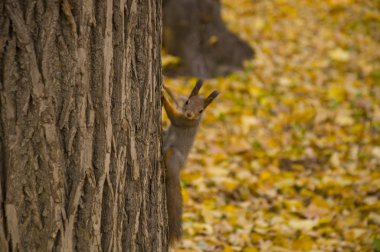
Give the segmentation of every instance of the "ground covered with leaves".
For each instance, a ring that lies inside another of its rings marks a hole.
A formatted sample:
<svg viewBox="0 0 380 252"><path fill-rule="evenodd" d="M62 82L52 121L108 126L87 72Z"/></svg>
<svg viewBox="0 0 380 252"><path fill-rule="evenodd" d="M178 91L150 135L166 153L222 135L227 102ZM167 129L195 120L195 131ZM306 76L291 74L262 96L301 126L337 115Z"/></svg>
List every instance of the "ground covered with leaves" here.
<svg viewBox="0 0 380 252"><path fill-rule="evenodd" d="M256 0L223 0L223 16L229 28L238 34L256 50L256 58L247 64L243 72L206 81L203 92L218 89L223 93L208 109L190 158L182 174L184 205L184 237L176 251L244 251L248 252L327 251L380 251L380 2L373 0ZM166 80L166 85L186 94L196 82L178 78Z"/></svg>

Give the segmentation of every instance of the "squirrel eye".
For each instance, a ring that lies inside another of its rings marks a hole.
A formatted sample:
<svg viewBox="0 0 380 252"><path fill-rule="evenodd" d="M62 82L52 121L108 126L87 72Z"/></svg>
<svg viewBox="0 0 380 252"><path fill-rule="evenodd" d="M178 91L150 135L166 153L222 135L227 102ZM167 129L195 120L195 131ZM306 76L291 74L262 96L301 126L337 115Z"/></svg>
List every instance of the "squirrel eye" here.
<svg viewBox="0 0 380 252"><path fill-rule="evenodd" d="M189 100L186 100L185 105L188 105L189 104Z"/></svg>
<svg viewBox="0 0 380 252"><path fill-rule="evenodd" d="M202 113L203 111L203 109L199 110L199 113Z"/></svg>

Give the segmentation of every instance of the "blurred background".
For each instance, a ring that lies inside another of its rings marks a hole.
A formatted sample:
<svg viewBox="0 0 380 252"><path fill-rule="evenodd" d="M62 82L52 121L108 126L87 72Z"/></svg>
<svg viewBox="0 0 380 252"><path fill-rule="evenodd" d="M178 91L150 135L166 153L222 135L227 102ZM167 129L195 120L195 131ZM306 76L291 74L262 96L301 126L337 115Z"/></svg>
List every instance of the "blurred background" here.
<svg viewBox="0 0 380 252"><path fill-rule="evenodd" d="M223 93L207 110L190 157L181 175L184 204L184 238L175 251L243 251L247 252L334 251L380 251L380 0L181 0L164 0L163 64L166 84L181 94L188 95L197 77L206 79L202 92L206 94L215 89Z"/></svg>

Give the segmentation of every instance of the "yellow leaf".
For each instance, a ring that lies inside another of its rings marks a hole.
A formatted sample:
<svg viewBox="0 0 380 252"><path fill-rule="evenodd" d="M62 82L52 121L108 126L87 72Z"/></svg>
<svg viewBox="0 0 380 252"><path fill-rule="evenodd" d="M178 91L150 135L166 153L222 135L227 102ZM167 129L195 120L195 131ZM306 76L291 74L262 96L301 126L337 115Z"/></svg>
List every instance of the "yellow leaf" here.
<svg viewBox="0 0 380 252"><path fill-rule="evenodd" d="M263 90L258 87L254 85L249 85L248 90L250 94L251 95L256 97L262 94L263 92Z"/></svg>
<svg viewBox="0 0 380 252"><path fill-rule="evenodd" d="M305 251L310 251L312 248L314 243L311 237L305 235L301 235L300 237L293 242L293 249Z"/></svg>
<svg viewBox="0 0 380 252"><path fill-rule="evenodd" d="M303 205L302 202L301 202L297 200L288 200L284 202L286 207L292 211L296 211L298 209L302 208Z"/></svg>
<svg viewBox="0 0 380 252"><path fill-rule="evenodd" d="M329 208L329 205L327 201L323 198L319 196L315 196L314 198L313 196L312 203L313 204L319 207L325 208Z"/></svg>
<svg viewBox="0 0 380 252"><path fill-rule="evenodd" d="M182 187L181 193L182 191L182 196L183 200L185 203L190 201L191 199L186 189L184 188L186 187Z"/></svg>
<svg viewBox="0 0 380 252"><path fill-rule="evenodd" d="M170 65L174 66L179 65L181 61L180 58L172 55L163 55L162 58L162 63L163 67L170 66Z"/></svg>
<svg viewBox="0 0 380 252"><path fill-rule="evenodd" d="M379 214L372 212L369 214L369 219L373 221L375 223L380 226L380 214Z"/></svg>
<svg viewBox="0 0 380 252"><path fill-rule="evenodd" d="M303 105L298 105L295 109L293 116L294 121L301 123L307 122L312 119L315 115L316 114L316 110L313 107L309 106L305 106L302 104Z"/></svg>
<svg viewBox="0 0 380 252"><path fill-rule="evenodd" d="M337 48L329 52L329 57L334 60L340 62L346 62L350 59L350 55L348 51L346 51L341 48Z"/></svg>
<svg viewBox="0 0 380 252"><path fill-rule="evenodd" d="M247 247L243 249L243 252L258 252L258 249L254 247Z"/></svg>
<svg viewBox="0 0 380 252"><path fill-rule="evenodd" d="M260 218L255 221L255 225L260 228L268 228L269 224L262 218Z"/></svg>
<svg viewBox="0 0 380 252"><path fill-rule="evenodd" d="M338 112L336 117L335 120L336 123L341 126L349 126L353 125L355 121L354 120L351 116L351 112L348 110L343 109Z"/></svg>
<svg viewBox="0 0 380 252"><path fill-rule="evenodd" d="M266 180L270 179L273 175L273 174L267 171L263 171L260 175L260 180L266 181Z"/></svg>
<svg viewBox="0 0 380 252"><path fill-rule="evenodd" d="M225 246L223 252L233 252L234 251L231 246L227 246L229 245Z"/></svg>
<svg viewBox="0 0 380 252"><path fill-rule="evenodd" d="M222 167L217 166L213 166L206 170L206 172L209 178L210 177L224 177L228 176L229 172L230 171Z"/></svg>
<svg viewBox="0 0 380 252"><path fill-rule="evenodd" d="M199 234L204 234L211 235L213 232L213 228L210 224L198 223L193 223L191 227L193 232Z"/></svg>
<svg viewBox="0 0 380 252"><path fill-rule="evenodd" d="M250 150L251 148L251 146L246 139L236 139L232 141L231 142L227 148L228 153L235 154L239 154L244 153Z"/></svg>
<svg viewBox="0 0 380 252"><path fill-rule="evenodd" d="M319 124L325 121L331 117L331 114L329 110L322 108L318 108L314 121L317 124Z"/></svg>
<svg viewBox="0 0 380 252"><path fill-rule="evenodd" d="M307 220L293 219L289 221L289 226L295 229L300 230L310 230L316 226L317 224L318 226L318 220Z"/></svg>
<svg viewBox="0 0 380 252"><path fill-rule="evenodd" d="M283 86L287 87L291 86L292 82L291 80L285 77L280 77L279 80L279 84Z"/></svg>
<svg viewBox="0 0 380 252"><path fill-rule="evenodd" d="M380 160L380 146L375 146L377 147L373 147L372 152L373 157L375 157L379 162Z"/></svg>
<svg viewBox="0 0 380 252"><path fill-rule="evenodd" d="M257 233L252 233L250 236L251 241L255 243L257 243L262 240L263 236Z"/></svg>
<svg viewBox="0 0 380 252"><path fill-rule="evenodd" d="M321 225L331 223L331 218L329 217L323 217L321 218L320 218L318 223ZM327 211L326 212L327 214Z"/></svg>
<svg viewBox="0 0 380 252"><path fill-rule="evenodd" d="M223 183L223 187L228 191L232 191L237 188L239 184L237 183L236 179L230 179L232 178L228 179L228 177Z"/></svg>
<svg viewBox="0 0 380 252"><path fill-rule="evenodd" d="M373 115L373 121L379 123L380 123L380 108L379 106L375 106L374 108Z"/></svg>
<svg viewBox="0 0 380 252"><path fill-rule="evenodd" d="M246 134L249 132L252 127L258 125L258 120L253 116L251 116L245 115L241 117L241 128L243 133Z"/></svg>
<svg viewBox="0 0 380 252"><path fill-rule="evenodd" d="M340 161L339 154L335 152L330 158L330 162L333 166L338 168L339 166L340 168Z"/></svg>
<svg viewBox="0 0 380 252"><path fill-rule="evenodd" d="M218 37L216 36L210 36L208 40L208 43L211 45L215 45L218 41Z"/></svg>
<svg viewBox="0 0 380 252"><path fill-rule="evenodd" d="M230 213L230 214L234 214L236 209L235 206L234 206L230 204L226 205L223 207L223 212Z"/></svg>
<svg viewBox="0 0 380 252"><path fill-rule="evenodd" d="M367 231L366 229L358 228L354 228L349 230L348 230L344 232L344 236L346 240L350 241L354 241L364 235Z"/></svg>
<svg viewBox="0 0 380 252"><path fill-rule="evenodd" d="M354 1L352 0L330 0L328 1L330 5L334 6L339 5L347 5L352 3Z"/></svg>
<svg viewBox="0 0 380 252"><path fill-rule="evenodd" d="M345 91L344 87L336 85L332 85L334 86L329 87L327 93L328 98L332 99L336 101L341 102L345 100L346 94L346 89Z"/></svg>
<svg viewBox="0 0 380 252"><path fill-rule="evenodd" d="M261 18L259 17L255 17L253 21L253 27L255 28L255 32L257 32L263 29L265 25L265 21Z"/></svg>

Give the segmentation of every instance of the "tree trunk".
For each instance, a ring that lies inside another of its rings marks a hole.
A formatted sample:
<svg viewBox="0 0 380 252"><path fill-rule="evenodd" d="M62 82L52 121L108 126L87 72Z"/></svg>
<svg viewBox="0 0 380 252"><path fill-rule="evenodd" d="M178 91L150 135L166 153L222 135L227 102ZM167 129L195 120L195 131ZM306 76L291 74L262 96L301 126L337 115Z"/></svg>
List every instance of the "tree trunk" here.
<svg viewBox="0 0 380 252"><path fill-rule="evenodd" d="M181 65L174 68L165 69L165 73L169 75L189 75L196 76L201 78L212 77L219 75L223 75L233 71L241 69L243 65L243 61L253 57L254 53L247 43L240 39L226 28L222 19L221 20L220 0L163 0L163 18L164 23L163 42L165 50L170 54L181 57Z"/></svg>
<svg viewBox="0 0 380 252"><path fill-rule="evenodd" d="M161 37L161 1L111 0L78 1L62 0L53 1L31 0L0 0L0 222L0 251L167 251L167 221L164 173L161 158L161 61L160 57Z"/></svg>

